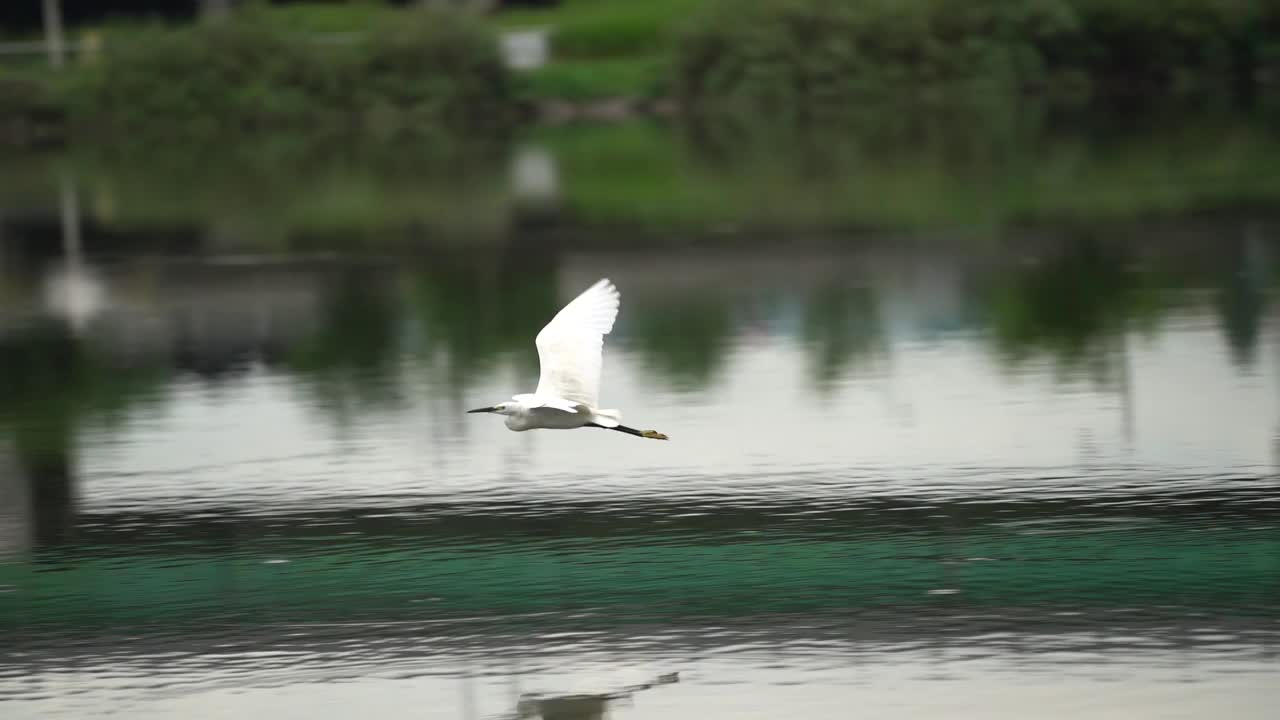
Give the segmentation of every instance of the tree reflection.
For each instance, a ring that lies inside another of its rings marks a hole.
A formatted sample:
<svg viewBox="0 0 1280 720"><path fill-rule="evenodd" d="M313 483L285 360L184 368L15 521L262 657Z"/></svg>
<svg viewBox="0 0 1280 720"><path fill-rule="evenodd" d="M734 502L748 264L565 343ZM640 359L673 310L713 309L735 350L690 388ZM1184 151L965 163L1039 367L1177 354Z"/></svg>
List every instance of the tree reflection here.
<svg viewBox="0 0 1280 720"><path fill-rule="evenodd" d="M410 278L409 303L422 333L418 349L420 358L443 363L444 369L440 384L457 400L479 378L505 362L512 362L525 382L537 382L538 360L534 337L539 329L554 316L566 299L559 297L555 256L548 252L507 251L498 253L462 253L436 256L429 267L415 269Z"/></svg>
<svg viewBox="0 0 1280 720"><path fill-rule="evenodd" d="M990 326L998 349L1010 364L1017 365L1039 351L1050 354L1067 371L1085 370L1097 382L1108 382L1112 373L1109 341L1132 328L1153 327L1170 308L1169 284L1159 282L1153 274L1132 268L1125 253L1113 244L1104 243L1090 236L1065 242L1051 258L996 282L989 296Z"/></svg>
<svg viewBox="0 0 1280 720"><path fill-rule="evenodd" d="M63 323L47 320L0 337L0 427L11 435L18 468L31 486L35 514L36 542L43 545L64 540L71 526L75 460L78 437L86 423L92 419L114 427L139 405L157 401L166 373L158 367L121 364L96 351L89 342L76 339Z"/></svg>
<svg viewBox="0 0 1280 720"><path fill-rule="evenodd" d="M831 286L810 293L805 307L801 330L802 336L811 356L811 375L820 388L824 388L843 374L852 362L868 358L885 350L885 341L876 298L873 289L865 287Z"/></svg>
<svg viewBox="0 0 1280 720"><path fill-rule="evenodd" d="M315 332L283 352L282 365L310 390L318 406L330 412L342 423L348 422L356 411L398 406L404 398L396 379L395 367L400 347L400 325L403 311L393 287L388 287L374 274L353 269L342 269L322 292L319 319Z"/></svg>
<svg viewBox="0 0 1280 720"><path fill-rule="evenodd" d="M1246 240L1229 246L1230 264L1220 273L1214 295L1214 304L1219 316L1219 321L1233 361L1238 367L1249 368L1255 364L1261 323L1267 300L1262 258L1258 257L1261 243L1250 243Z"/></svg>
<svg viewBox="0 0 1280 720"><path fill-rule="evenodd" d="M710 294L636 304L629 308L631 315L627 327L628 342L641 354L647 370L677 391L687 392L704 389L723 368L734 331L730 303L722 297Z"/></svg>

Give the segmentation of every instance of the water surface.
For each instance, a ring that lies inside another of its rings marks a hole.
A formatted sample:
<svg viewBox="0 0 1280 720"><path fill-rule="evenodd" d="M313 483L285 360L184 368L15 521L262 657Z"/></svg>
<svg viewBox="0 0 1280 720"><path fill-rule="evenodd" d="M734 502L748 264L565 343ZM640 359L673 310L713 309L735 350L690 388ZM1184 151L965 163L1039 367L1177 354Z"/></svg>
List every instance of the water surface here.
<svg viewBox="0 0 1280 720"><path fill-rule="evenodd" d="M625 699L544 706L545 717L667 717L848 717L852 707L883 717L1105 717L1266 717L1275 703L1280 611L1276 275L1280 232L1264 212L1050 224L988 232L762 232L749 241L598 242L557 227L508 232L490 243L426 243L322 254L250 246L252 234L115 232L97 209L7 225L0 256L0 698L7 717L244 717L346 717L353 713L440 718L509 718L523 694L612 693L678 673ZM623 409L626 423L669 433L668 444L599 431L509 433L496 418L463 414L537 385L534 334L568 298L606 275L622 290L622 314L606 345L603 403Z"/></svg>

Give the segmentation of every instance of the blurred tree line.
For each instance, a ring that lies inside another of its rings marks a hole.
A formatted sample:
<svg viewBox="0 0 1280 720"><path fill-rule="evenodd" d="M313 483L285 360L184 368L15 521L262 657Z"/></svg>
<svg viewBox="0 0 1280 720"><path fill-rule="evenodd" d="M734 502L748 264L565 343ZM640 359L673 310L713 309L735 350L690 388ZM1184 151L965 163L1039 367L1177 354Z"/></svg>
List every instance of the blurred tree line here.
<svg viewBox="0 0 1280 720"><path fill-rule="evenodd" d="M68 79L11 74L0 67L0 136L23 137L22 124L64 124L77 132L235 133L297 130L395 134L396 130L469 132L519 121L529 86L541 94L580 93L583 79L600 73L590 84L617 82L617 93L634 92L636 83L663 90L685 111L738 118L767 117L789 123L842 118L879 99L1034 94L1073 101L1114 94L1163 95L1197 92L1225 93L1249 100L1272 91L1280 74L1280 0L1176 0L1160 4L1129 0L846 0L665 0L644 14L621 0L566 0L563 12L536 16L562 28L553 30L553 52L615 48L626 56L598 59L588 51L549 77L514 72L504 64L495 36L501 25L459 9L461 2L408 2L437 12L392 12L388 3L313 3L295 6L354 37L324 43L296 26L301 14L267 11L274 3L240 2L225 23L174 23L158 27L115 22L92 63L79 63ZM93 11L67 1L67 17L106 18L113 4L93 4ZM208 0L200 5L182 4L191 15L227 16L223 0ZM38 3L5 3L9 7L32 13Z"/></svg>

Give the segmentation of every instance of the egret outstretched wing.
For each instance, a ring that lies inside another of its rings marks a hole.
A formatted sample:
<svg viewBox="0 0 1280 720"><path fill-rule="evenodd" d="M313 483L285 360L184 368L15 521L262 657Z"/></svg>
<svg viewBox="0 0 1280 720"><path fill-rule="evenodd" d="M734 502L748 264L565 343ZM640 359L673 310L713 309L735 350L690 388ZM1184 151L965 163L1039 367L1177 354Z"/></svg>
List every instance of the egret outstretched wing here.
<svg viewBox="0 0 1280 720"><path fill-rule="evenodd" d="M540 378L535 394L539 396L560 398L597 409L602 363L603 336L612 330L619 308L620 296L614 285L606 278L600 280L571 301L537 334L536 341L540 363Z"/></svg>

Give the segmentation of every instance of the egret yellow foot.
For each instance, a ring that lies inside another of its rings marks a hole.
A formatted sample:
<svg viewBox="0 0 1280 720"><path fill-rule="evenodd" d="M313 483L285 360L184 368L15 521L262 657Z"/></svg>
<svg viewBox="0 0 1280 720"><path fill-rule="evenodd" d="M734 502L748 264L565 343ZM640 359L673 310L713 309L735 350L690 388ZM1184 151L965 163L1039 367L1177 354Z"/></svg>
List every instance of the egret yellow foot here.
<svg viewBox="0 0 1280 720"><path fill-rule="evenodd" d="M668 440L669 438L665 434L652 430L646 430L641 432L641 436L649 439Z"/></svg>

